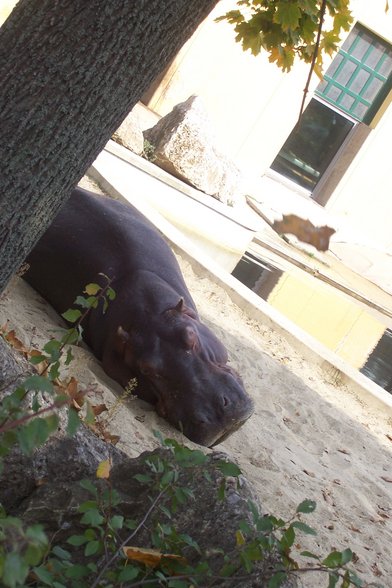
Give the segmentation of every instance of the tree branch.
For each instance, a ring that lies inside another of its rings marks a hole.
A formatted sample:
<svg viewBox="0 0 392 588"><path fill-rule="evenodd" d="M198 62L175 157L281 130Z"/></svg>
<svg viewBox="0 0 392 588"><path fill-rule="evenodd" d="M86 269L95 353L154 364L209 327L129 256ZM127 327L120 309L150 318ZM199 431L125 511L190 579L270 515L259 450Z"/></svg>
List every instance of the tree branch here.
<svg viewBox="0 0 392 588"><path fill-rule="evenodd" d="M303 97L302 101L299 115L297 123L298 124L302 116L304 109L306 98L309 91L309 87L312 75L313 74L317 56L319 51L319 47L321 38L322 27L324 22L324 18L326 9L327 0L322 0L320 10L320 14L319 23L316 42L313 54L309 72L305 87L303 91Z"/></svg>

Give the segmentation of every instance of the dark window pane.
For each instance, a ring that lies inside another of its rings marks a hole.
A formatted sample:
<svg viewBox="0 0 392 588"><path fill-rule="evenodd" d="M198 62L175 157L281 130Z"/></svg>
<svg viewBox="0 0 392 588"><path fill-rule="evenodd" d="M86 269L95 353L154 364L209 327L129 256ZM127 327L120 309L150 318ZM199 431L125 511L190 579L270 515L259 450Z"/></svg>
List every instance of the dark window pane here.
<svg viewBox="0 0 392 588"><path fill-rule="evenodd" d="M330 163L353 126L353 122L313 98L305 111L299 124L290 135L272 164L271 168L306 188L312 190Z"/></svg>

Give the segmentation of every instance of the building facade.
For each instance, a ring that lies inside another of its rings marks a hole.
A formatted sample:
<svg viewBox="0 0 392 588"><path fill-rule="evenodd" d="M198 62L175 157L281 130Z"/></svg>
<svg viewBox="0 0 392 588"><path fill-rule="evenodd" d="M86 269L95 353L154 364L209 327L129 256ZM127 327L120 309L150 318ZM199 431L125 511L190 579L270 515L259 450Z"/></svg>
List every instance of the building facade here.
<svg viewBox="0 0 392 588"><path fill-rule="evenodd" d="M265 52L256 57L244 52L235 41L233 27L225 22L215 23L215 18L236 7L234 0L222 0L181 51L158 84L145 98L148 106L162 116L193 93L201 97L216 129L218 139L226 151L243 169L255 174L270 176L294 187L306 196L315 200L336 216L348 221L354 232L362 237L362 242L392 256L392 233L390 229L392 184L390 169L389 143L392 131L392 10L385 14L385 2L381 0L371 3L364 0L352 0L350 5L354 18L352 29L343 40L339 51L325 67L323 82L313 75L305 112L300 125L295 129L309 66L298 62L289 73L283 74L275 65L270 63Z"/></svg>

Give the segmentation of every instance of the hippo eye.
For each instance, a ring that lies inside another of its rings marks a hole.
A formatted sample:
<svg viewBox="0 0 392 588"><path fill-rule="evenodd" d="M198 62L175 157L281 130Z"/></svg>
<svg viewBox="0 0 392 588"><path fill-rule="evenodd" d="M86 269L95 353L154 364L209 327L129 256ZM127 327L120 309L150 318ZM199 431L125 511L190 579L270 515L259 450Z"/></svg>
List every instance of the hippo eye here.
<svg viewBox="0 0 392 588"><path fill-rule="evenodd" d="M190 326L186 326L184 331L183 334L183 340L188 353L189 353L197 348L199 342L198 338L198 334L194 328Z"/></svg>

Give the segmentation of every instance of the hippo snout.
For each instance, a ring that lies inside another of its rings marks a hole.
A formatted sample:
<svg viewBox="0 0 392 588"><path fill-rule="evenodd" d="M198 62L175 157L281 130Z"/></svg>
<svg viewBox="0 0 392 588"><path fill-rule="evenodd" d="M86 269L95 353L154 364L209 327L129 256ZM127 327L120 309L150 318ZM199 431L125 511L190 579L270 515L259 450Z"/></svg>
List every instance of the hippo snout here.
<svg viewBox="0 0 392 588"><path fill-rule="evenodd" d="M235 375L224 370L225 387L218 379L197 394L193 391L192 397L179 395L175 407L173 405L166 412L166 418L187 437L193 442L209 447L219 444L242 426L253 413L254 405L252 400L245 390L239 378Z"/></svg>

